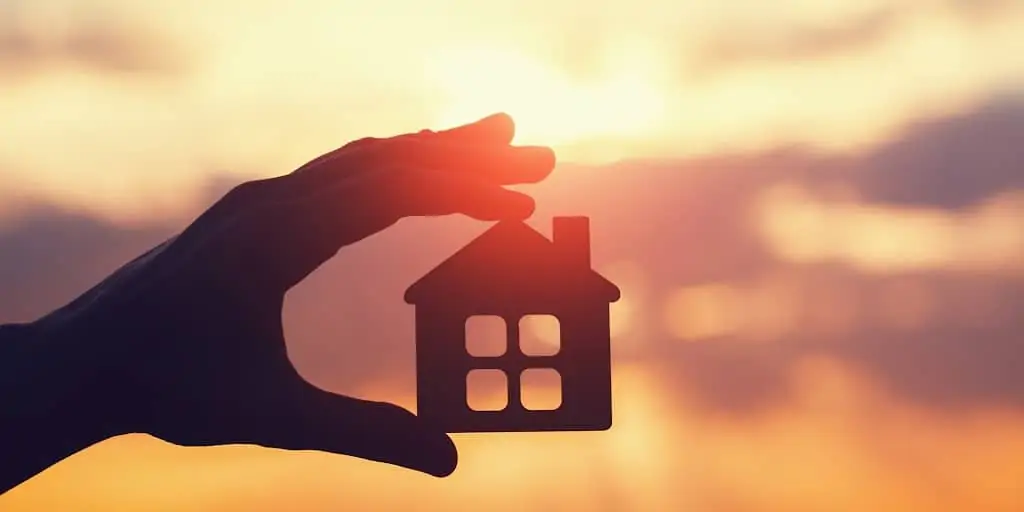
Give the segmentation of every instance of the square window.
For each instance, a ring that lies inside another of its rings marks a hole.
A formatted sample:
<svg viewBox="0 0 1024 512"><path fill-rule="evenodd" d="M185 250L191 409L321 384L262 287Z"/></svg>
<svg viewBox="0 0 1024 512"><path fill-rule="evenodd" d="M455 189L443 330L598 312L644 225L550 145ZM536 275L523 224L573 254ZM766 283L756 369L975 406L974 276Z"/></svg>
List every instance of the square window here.
<svg viewBox="0 0 1024 512"><path fill-rule="evenodd" d="M504 355L507 350L507 327L503 318L499 316L488 315L470 316L465 323L465 339L467 352L473 357L498 357Z"/></svg>
<svg viewBox="0 0 1024 512"><path fill-rule="evenodd" d="M560 350L561 339L561 330L560 323L557 317L550 315L526 315L520 319L519 324L520 339L519 343L522 353L528 356L549 356L557 354Z"/></svg>
<svg viewBox="0 0 1024 512"><path fill-rule="evenodd" d="M466 380L467 388L466 403L473 411L502 411L508 406L508 379L504 371L491 369L479 369L468 372Z"/></svg>
<svg viewBox="0 0 1024 512"><path fill-rule="evenodd" d="M561 376L556 370L548 368L531 368L523 371L521 375L521 398L523 407L533 411L556 410L562 406L562 387Z"/></svg>

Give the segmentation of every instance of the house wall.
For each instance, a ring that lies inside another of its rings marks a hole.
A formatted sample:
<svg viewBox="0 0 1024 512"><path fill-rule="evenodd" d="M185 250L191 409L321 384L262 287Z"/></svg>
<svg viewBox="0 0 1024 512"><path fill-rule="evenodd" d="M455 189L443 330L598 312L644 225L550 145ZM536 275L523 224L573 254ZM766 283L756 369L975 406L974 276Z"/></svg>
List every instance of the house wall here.
<svg viewBox="0 0 1024 512"><path fill-rule="evenodd" d="M512 305L495 301L490 304L463 304L456 300L440 305L421 305L417 307L417 383L418 409L420 416L444 426L450 431L472 431L606 429L611 425L611 407L609 305L605 302L577 302L544 299L531 303L530 307ZM561 329L560 352L554 356L526 357L511 341L505 356L498 358L475 358L467 354L465 346L465 322L471 315L497 315L505 318L513 335L517 333L519 317L532 314L554 315L559 318ZM466 403L466 374L476 368L493 368L506 370L510 391L509 410L495 412L471 411ZM519 374L524 368L554 368L561 374L563 406L556 411L527 411L521 407L519 395Z"/></svg>
<svg viewBox="0 0 1024 512"><path fill-rule="evenodd" d="M561 325L561 348L557 362L562 379L562 385L564 421L568 424L580 426L590 426L597 429L610 428L611 418L610 315L609 305L605 303L590 303L564 309L558 315Z"/></svg>
<svg viewBox="0 0 1024 512"><path fill-rule="evenodd" d="M465 347L465 314L449 305L444 307L416 306L417 413L425 419L441 423L457 420L454 415L462 416L461 409L465 408L466 386L466 375L471 368L472 359L467 353ZM462 408L455 407L461 402Z"/></svg>

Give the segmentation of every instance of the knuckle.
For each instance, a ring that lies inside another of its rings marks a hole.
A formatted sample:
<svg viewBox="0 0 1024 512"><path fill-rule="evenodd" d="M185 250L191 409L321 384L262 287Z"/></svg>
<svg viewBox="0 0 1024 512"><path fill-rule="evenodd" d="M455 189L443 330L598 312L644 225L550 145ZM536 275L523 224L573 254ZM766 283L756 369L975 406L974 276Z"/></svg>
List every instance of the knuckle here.
<svg viewBox="0 0 1024 512"><path fill-rule="evenodd" d="M266 193L265 191L270 188L275 179L269 179L255 180L241 183L232 188L226 195L226 199L232 202L248 203L257 199Z"/></svg>
<svg viewBox="0 0 1024 512"><path fill-rule="evenodd" d="M226 197L235 200L243 199L255 194L255 190L259 188L255 182L249 181L236 185L227 193Z"/></svg>
<svg viewBox="0 0 1024 512"><path fill-rule="evenodd" d="M350 142L343 147L343 149L358 147L369 145L377 142L382 140L376 137L365 137Z"/></svg>
<svg viewBox="0 0 1024 512"><path fill-rule="evenodd" d="M415 135L407 135L394 139L389 149L395 154L399 156L404 156L409 153L417 151L423 147L423 140Z"/></svg>

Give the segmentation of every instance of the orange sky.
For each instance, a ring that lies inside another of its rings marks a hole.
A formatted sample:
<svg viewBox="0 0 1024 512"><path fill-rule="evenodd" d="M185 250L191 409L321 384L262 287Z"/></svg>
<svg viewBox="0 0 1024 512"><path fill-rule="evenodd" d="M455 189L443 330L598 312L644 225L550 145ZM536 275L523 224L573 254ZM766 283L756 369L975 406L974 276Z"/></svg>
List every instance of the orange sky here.
<svg viewBox="0 0 1024 512"><path fill-rule="evenodd" d="M521 143L553 144L564 163L595 163L652 157L702 159L799 145L828 156L865 154L900 139L909 122L970 112L994 98L1024 94L1024 3L1013 0L784 0L756 2L657 0L297 0L0 0L0 250L19 205L40 201L91 212L115 226L193 212L212 181L279 174L353 138L448 126L502 110L516 117ZM1023 283L1024 238L1018 228L1024 205L1020 190L1007 190L959 210L940 205L873 204L843 190L814 190L786 181L733 196L746 182L701 180L714 171L695 164L675 171L687 179L658 181L656 172L641 174L636 187L650 196L620 197L614 168L596 167L557 172L538 196L539 217L567 207L595 217L595 264L624 290L611 315L615 350L615 428L607 433L460 436L461 468L446 481L340 457L249 448L179 449L140 435L116 439L79 455L0 499L1 510L259 510L404 509L423 499L443 509L500 510L543 509L749 511L1022 510L1018 481L1024 458L1024 412L997 402L959 410L928 407L896 391L884 370L860 363L839 340L855 334L876 342L961 322L984 334L999 319L1014 332L1013 306L995 308L1002 287ZM409 318L386 318L407 282L470 236L444 227L421 239L400 228L368 242L291 294L285 316L290 339L313 340L313 332L381 335L382 346L410 351ZM732 375L712 378L685 364L685 356L725 346L737 381L764 370L759 364L794 348L787 341L807 332L819 338L773 376L788 398L755 411L710 411L693 382L707 384L728 401ZM383 373L342 391L412 406L408 371L389 357L308 342L289 349L311 381L335 384L331 357L360 366L387 365ZM335 278L378 274L380 257L400 236L426 255L371 283L352 280L352 301L341 300ZM41 299L67 296L64 284L47 283L16 313L37 312ZM19 282L15 256L0 262L0 282ZM112 266L126 255L112 251L80 265ZM769 261L746 274L727 265L747 258ZM377 316L341 309L352 302L380 308ZM842 269L835 283L814 273ZM742 170L756 180L762 159Z"/></svg>
<svg viewBox="0 0 1024 512"><path fill-rule="evenodd" d="M180 449L140 436L119 438L82 453L0 499L5 511L57 510L211 510L468 510L577 509L600 510L741 510L848 511L963 510L1010 511L1019 509L1018 476L1024 449L1024 414L1002 411L956 416L939 415L893 402L866 381L825 359L807 358L788 377L798 391L793 404L741 421L711 416L692 407L660 400L662 383L648 371L620 365L616 369L616 426L607 433L570 433L459 435L460 470L444 481L372 463L314 453L288 453L242 447Z"/></svg>

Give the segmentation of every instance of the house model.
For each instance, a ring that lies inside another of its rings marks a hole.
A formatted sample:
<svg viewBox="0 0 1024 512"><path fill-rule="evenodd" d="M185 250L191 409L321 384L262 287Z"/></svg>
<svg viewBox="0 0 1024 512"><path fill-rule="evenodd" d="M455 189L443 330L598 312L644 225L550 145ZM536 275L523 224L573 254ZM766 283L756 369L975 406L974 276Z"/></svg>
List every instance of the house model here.
<svg viewBox="0 0 1024 512"><path fill-rule="evenodd" d="M545 431L560 430L607 430L612 424L610 358L610 304L621 298L618 287L591 269L589 219L585 217L557 217L553 219L553 241L521 222L499 222L408 288L404 300L415 305L418 415L449 432ZM497 370L505 373L508 399L504 410L472 410L467 401L467 376L475 370ZM522 404L521 375L536 368L558 371L561 383L561 404L553 410L529 410ZM474 357L467 348L466 329L468 319L478 315L497 316L504 320L507 347L494 357ZM520 344L520 319L530 315L551 315L558 319L560 333L557 353L538 356L525 354Z"/></svg>

